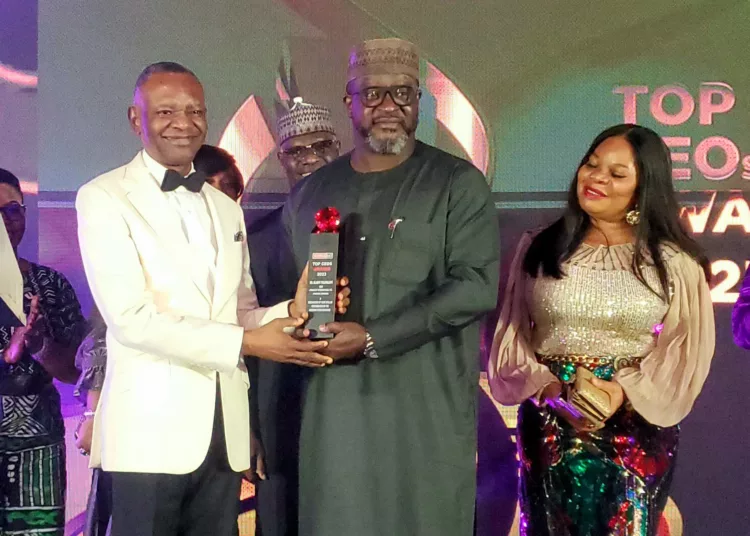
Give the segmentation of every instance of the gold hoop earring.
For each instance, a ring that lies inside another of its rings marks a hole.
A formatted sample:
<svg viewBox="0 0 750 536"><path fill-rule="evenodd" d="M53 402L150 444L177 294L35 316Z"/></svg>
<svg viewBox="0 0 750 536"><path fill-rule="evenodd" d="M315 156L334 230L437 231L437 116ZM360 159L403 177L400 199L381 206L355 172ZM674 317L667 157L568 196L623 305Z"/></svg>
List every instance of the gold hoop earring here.
<svg viewBox="0 0 750 536"><path fill-rule="evenodd" d="M626 213L626 217L625 218L627 223L632 226L636 226L640 221L640 212L636 207Z"/></svg>

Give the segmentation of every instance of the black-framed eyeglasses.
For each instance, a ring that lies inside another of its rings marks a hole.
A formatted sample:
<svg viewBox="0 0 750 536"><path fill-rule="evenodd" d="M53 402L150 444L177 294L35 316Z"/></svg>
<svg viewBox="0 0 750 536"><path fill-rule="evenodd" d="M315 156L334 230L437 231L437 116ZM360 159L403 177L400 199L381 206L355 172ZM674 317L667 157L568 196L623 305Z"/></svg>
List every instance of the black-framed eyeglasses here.
<svg viewBox="0 0 750 536"><path fill-rule="evenodd" d="M381 105L384 100L386 95L389 95L395 104L399 106L408 106L414 103L415 99L421 98L421 89L407 85L400 85L398 86L391 86L385 87L375 86L369 87L350 93L352 95L358 95L361 102L365 107L373 108Z"/></svg>
<svg viewBox="0 0 750 536"><path fill-rule="evenodd" d="M336 140L322 140L308 145L292 147L286 150L282 150L281 153L285 156L293 158L300 158L312 153L322 158L333 149L337 142Z"/></svg>
<svg viewBox="0 0 750 536"><path fill-rule="evenodd" d="M26 212L26 206L22 204L15 201L12 201L0 207L0 213L4 218L9 219L20 219L24 217Z"/></svg>

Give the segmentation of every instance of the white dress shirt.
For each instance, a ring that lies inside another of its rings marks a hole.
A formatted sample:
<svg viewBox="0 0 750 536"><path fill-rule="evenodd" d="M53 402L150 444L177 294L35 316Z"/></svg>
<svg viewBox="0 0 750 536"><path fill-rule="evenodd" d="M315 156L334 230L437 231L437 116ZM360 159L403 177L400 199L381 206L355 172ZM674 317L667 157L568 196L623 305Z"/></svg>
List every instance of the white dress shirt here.
<svg viewBox="0 0 750 536"><path fill-rule="evenodd" d="M189 191L183 186L179 186L176 190L164 192L169 204L179 216L182 223L182 228L191 247L195 252L196 259L205 259L200 268L205 270L205 280L209 294L212 298L215 286L217 245L213 224L206 200L202 191L197 193ZM144 150L142 155L146 167L161 188L167 168L156 161ZM195 171L195 167L191 164L190 174Z"/></svg>

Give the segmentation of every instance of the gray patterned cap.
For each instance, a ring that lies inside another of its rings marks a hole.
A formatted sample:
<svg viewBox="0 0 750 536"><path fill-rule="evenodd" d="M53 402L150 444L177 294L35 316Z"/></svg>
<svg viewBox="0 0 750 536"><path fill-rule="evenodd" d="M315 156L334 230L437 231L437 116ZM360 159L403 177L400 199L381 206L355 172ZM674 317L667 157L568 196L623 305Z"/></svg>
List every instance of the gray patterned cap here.
<svg viewBox="0 0 750 536"><path fill-rule="evenodd" d="M279 117L277 121L277 129L278 143L281 144L292 137L315 132L327 132L335 134L335 130L332 123L330 111L326 107L305 103L301 97L295 97L293 101L293 105L287 113Z"/></svg>
<svg viewBox="0 0 750 536"><path fill-rule="evenodd" d="M388 74L405 74L419 80L419 56L415 45L410 42L397 38L386 38L365 41L352 48L349 58L347 82L359 77L367 75Z"/></svg>

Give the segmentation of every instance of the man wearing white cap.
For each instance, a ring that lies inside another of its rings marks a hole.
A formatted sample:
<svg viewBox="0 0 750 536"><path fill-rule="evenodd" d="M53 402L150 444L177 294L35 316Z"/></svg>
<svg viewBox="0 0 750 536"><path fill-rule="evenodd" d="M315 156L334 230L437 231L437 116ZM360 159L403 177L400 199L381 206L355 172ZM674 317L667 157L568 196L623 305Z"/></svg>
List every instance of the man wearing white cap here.
<svg viewBox="0 0 750 536"><path fill-rule="evenodd" d="M292 240L298 272L306 263L315 213L323 207L337 207L342 217L340 270L351 278L352 300L348 313L328 328L335 335L324 352L334 358L334 365L312 372L304 390L300 451L300 535L305 536L471 536L473 529L475 493L476 407L479 373L479 319L496 305L498 282L498 225L485 176L468 162L416 140L419 97L419 59L414 45L399 39L379 39L362 43L351 51L345 101L354 131L354 151L309 176L293 191L284 209L284 220Z"/></svg>
<svg viewBox="0 0 750 536"><path fill-rule="evenodd" d="M256 446L255 471L257 506L256 533L260 536L293 536L297 535L298 493L298 447L300 423L302 370L296 366L288 366L250 357L248 364L251 386L250 392L251 426ZM339 156L340 143L336 137L329 110L324 107L306 103L298 96L290 109L277 119L278 157L292 188L298 182ZM296 288L297 275L294 261L281 220L280 208L247 226L248 244L251 254L251 270L260 305L274 305L278 296L285 297Z"/></svg>

